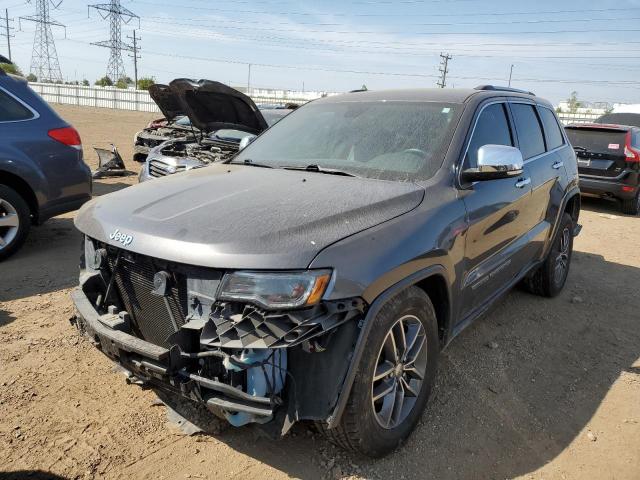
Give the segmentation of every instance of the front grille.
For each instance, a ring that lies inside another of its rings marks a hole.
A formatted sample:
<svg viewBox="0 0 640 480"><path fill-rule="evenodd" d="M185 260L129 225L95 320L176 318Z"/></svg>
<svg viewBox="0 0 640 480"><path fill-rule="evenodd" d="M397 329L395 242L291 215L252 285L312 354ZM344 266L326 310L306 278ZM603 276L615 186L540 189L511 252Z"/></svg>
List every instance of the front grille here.
<svg viewBox="0 0 640 480"><path fill-rule="evenodd" d="M186 166L182 165L171 165L166 163L159 160L150 160L149 163L149 174L154 177L161 177L172 174L181 172L186 170Z"/></svg>
<svg viewBox="0 0 640 480"><path fill-rule="evenodd" d="M141 255L135 255L122 251L116 267L117 252L109 255L109 269L115 276L114 285L118 292L124 307L131 317L134 325L143 339L160 346L168 347L168 337L176 331L169 309L178 328L185 324L185 313L187 309L187 295L186 278L178 273L169 272L171 276L171 285L168 297L162 297L151 293L154 287L154 275L163 269L156 265L152 258Z"/></svg>

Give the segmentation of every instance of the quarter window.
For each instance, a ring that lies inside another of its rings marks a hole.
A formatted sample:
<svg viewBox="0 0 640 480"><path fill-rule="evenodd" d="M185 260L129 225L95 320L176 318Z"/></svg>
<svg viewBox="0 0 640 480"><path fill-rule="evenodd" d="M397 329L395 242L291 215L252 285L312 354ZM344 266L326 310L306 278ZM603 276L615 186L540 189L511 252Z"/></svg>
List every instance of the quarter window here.
<svg viewBox="0 0 640 480"><path fill-rule="evenodd" d="M484 108L478 119L469 145L466 162L469 167L474 168L477 164L477 159L478 151L482 146L491 144L498 145L513 146L513 138L506 113L504 104L493 104Z"/></svg>
<svg viewBox="0 0 640 480"><path fill-rule="evenodd" d="M26 107L12 97L5 93L4 91L0 90L0 122L4 122L26 120L33 117L33 113Z"/></svg>
<svg viewBox="0 0 640 480"><path fill-rule="evenodd" d="M511 106L515 125L518 136L519 146L525 160L541 154L545 152L545 143L539 119L533 106L528 104L514 103Z"/></svg>
<svg viewBox="0 0 640 480"><path fill-rule="evenodd" d="M554 113L547 108L541 107L538 111L544 127L544 131L547 145L547 150L552 150L561 146L564 144L564 139Z"/></svg>

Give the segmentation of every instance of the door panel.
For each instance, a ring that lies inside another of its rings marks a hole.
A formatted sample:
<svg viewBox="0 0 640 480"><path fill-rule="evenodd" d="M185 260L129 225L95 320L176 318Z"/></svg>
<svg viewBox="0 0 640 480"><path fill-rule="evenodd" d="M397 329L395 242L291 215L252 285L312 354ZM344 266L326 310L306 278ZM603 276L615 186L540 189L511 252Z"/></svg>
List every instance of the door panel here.
<svg viewBox="0 0 640 480"><path fill-rule="evenodd" d="M464 198L469 224L466 242L466 252L467 270L463 285L463 305L460 318L462 319L478 308L518 274L527 256L528 231L533 227L528 209L531 201L531 185L526 185L520 188L515 187L520 178L476 182L471 193ZM528 178L526 169L522 178Z"/></svg>

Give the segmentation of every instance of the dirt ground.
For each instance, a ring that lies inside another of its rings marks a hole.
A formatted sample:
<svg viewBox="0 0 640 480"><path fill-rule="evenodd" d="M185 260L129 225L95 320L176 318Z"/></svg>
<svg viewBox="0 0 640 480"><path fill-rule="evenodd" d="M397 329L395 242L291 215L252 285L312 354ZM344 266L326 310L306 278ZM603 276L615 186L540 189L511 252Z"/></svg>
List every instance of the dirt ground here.
<svg viewBox="0 0 640 480"><path fill-rule="evenodd" d="M523 478L544 479L640 479L640 219L620 215L613 204L585 200L581 222L585 226L577 242L567 289L551 301L514 290L489 313L465 331L442 355L437 385L422 421L405 446L387 458L375 461L347 455L301 427L277 442L262 438L249 429L233 429L217 436L188 436L167 422L166 411L151 392L126 383L111 362L78 336L68 321L73 312L69 294L76 284L80 237L74 229L71 214L60 216L33 230L25 247L0 268L0 479L17 478L245 478L268 479L298 478L455 479ZM130 159L133 133L156 115L100 109L57 107L61 114L77 127L83 139L88 162L95 167L96 157L89 147L114 141L126 160ZM134 178L98 182L95 187L98 196L136 182Z"/></svg>

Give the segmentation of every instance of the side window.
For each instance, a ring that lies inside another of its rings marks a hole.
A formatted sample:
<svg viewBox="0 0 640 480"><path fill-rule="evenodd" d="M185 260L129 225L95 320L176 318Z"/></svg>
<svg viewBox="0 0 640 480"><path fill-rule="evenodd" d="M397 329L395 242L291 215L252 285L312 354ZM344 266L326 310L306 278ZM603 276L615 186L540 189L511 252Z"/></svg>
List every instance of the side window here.
<svg viewBox="0 0 640 480"><path fill-rule="evenodd" d="M4 91L0 90L0 122L5 122L23 120L29 119L33 117L33 113L27 108Z"/></svg>
<svg viewBox="0 0 640 480"><path fill-rule="evenodd" d="M521 151L525 160L541 154L545 152L545 143L540 123L533 105L518 103L512 103L511 106Z"/></svg>
<svg viewBox="0 0 640 480"><path fill-rule="evenodd" d="M477 121L469 146L466 160L465 161L466 166L472 168L477 165L477 156L479 148L489 144L513 146L513 138L506 113L504 104L493 104L484 108Z"/></svg>
<svg viewBox="0 0 640 480"><path fill-rule="evenodd" d="M547 150L552 150L561 146L564 144L564 139L554 113L546 107L538 107L538 111L543 124L547 147Z"/></svg>

